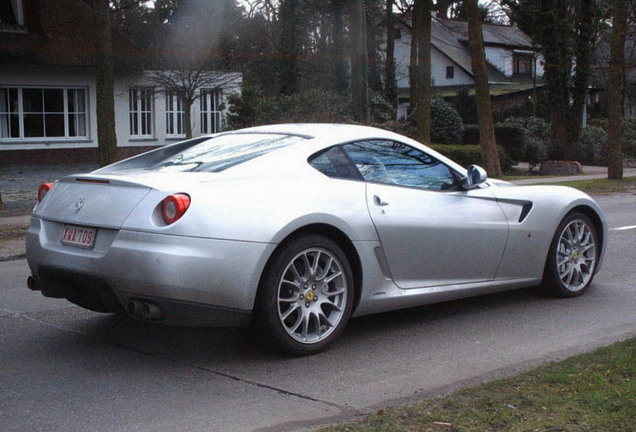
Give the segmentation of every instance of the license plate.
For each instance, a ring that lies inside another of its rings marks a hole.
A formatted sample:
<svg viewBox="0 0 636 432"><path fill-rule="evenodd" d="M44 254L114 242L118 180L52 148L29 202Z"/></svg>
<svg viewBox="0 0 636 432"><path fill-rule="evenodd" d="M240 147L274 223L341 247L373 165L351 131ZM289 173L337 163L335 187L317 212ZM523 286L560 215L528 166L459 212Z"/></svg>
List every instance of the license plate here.
<svg viewBox="0 0 636 432"><path fill-rule="evenodd" d="M61 244L91 249L93 247L95 238L96 230L95 228L85 227L73 225L64 225L61 240Z"/></svg>

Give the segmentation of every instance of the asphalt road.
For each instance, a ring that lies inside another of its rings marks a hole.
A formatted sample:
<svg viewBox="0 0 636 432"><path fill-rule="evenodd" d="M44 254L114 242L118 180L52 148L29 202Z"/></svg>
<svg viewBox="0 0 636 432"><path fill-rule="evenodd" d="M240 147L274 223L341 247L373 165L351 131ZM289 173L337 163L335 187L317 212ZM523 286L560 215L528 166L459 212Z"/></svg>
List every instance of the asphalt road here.
<svg viewBox="0 0 636 432"><path fill-rule="evenodd" d="M113 316L87 312L61 300L47 299L26 289L27 266L24 260L0 262L0 430L5 431L285 431L310 430L318 425L349 419L393 404L402 403L523 370L540 363L561 358L636 335L636 274L633 254L636 243L636 194L622 194L598 198L608 215L611 228L633 227L611 233L607 258L591 289L581 298L558 300L539 296L532 290L522 290L352 320L344 335L329 351L309 358L287 358L255 348L245 330L171 328L133 322Z"/></svg>

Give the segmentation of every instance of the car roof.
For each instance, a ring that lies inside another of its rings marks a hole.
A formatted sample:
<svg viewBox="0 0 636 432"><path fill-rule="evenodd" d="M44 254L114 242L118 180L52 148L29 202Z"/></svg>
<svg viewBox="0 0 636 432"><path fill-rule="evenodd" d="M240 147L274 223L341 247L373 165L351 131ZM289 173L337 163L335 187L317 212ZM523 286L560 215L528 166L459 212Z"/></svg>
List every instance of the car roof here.
<svg viewBox="0 0 636 432"><path fill-rule="evenodd" d="M380 137L389 137L392 133L384 130L367 126L348 124L310 123L290 123L288 124L278 124L252 127L236 131L233 133L275 133L297 135L309 138L319 138L333 136L352 138L373 136Z"/></svg>

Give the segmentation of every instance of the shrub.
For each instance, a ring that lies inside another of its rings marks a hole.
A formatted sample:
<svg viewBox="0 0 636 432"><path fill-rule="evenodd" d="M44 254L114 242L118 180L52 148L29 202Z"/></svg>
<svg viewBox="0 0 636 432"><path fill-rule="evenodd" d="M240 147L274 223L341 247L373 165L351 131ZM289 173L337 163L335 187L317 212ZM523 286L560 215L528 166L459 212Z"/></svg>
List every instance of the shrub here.
<svg viewBox="0 0 636 432"><path fill-rule="evenodd" d="M476 145L480 143L479 127L475 124L464 124L463 133L463 138L462 142L466 145Z"/></svg>
<svg viewBox="0 0 636 432"><path fill-rule="evenodd" d="M531 169L540 163L545 159L550 138L550 124L538 117L509 117L499 125L520 128L525 131L525 136L521 154L521 158L529 163Z"/></svg>
<svg viewBox="0 0 636 432"><path fill-rule="evenodd" d="M265 97L258 87L248 85L244 85L241 94L231 94L228 98L228 105L227 124L230 129L238 129L263 123L265 113L270 105L274 102L274 99Z"/></svg>
<svg viewBox="0 0 636 432"><path fill-rule="evenodd" d="M526 131L520 124L497 123L494 127L495 136L497 144L504 147L515 163L518 162L524 158L524 147L526 139ZM463 144L468 145L480 144L479 126L470 124L469 125L464 125L463 138Z"/></svg>
<svg viewBox="0 0 636 432"><path fill-rule="evenodd" d="M463 122L456 110L442 99L436 97L431 100L431 139L433 143L440 144L458 144L462 143L463 127ZM416 125L417 113L413 110L408 120L414 125Z"/></svg>
<svg viewBox="0 0 636 432"><path fill-rule="evenodd" d="M622 152L625 157L632 158L636 157L636 119L623 119L622 128L622 140L621 144ZM608 123L607 119L592 119L589 123L589 125L602 128L606 133L608 130Z"/></svg>
<svg viewBox="0 0 636 432"><path fill-rule="evenodd" d="M377 123L383 123L391 121L395 119L397 114L396 107L393 106L379 93L371 91L369 95L369 105L371 118L372 122Z"/></svg>
<svg viewBox="0 0 636 432"><path fill-rule="evenodd" d="M261 124L291 122L317 122L344 123L352 121L349 99L333 93L319 90L309 90L288 96L270 97L263 96L261 91L253 87L244 87L241 95L228 98L229 105L228 122L231 128L241 128Z"/></svg>
<svg viewBox="0 0 636 432"><path fill-rule="evenodd" d="M631 158L636 158L636 119L625 119L623 123L622 149L624 156Z"/></svg>
<svg viewBox="0 0 636 432"><path fill-rule="evenodd" d="M461 144L463 133L463 122L461 117L456 110L441 98L433 98L431 101L431 139L433 143L446 144Z"/></svg>
<svg viewBox="0 0 636 432"><path fill-rule="evenodd" d="M607 133L601 127L593 126L586 126L581 131L578 143L578 158L580 162L593 165L605 165L606 161L606 151Z"/></svg>
<svg viewBox="0 0 636 432"><path fill-rule="evenodd" d="M516 164L524 158L524 147L526 140L526 130L522 127L523 126L503 123L495 124L494 130L497 144L503 146Z"/></svg>
<svg viewBox="0 0 636 432"><path fill-rule="evenodd" d="M480 145L433 145L430 147L435 150L465 167L472 164L482 165ZM503 171L509 170L514 163L503 147L498 146L498 151L501 167Z"/></svg>
<svg viewBox="0 0 636 432"><path fill-rule="evenodd" d="M304 123L309 122L344 123L353 121L349 99L331 92L314 89L297 93L287 96L279 96L266 117L266 123L296 122L300 122Z"/></svg>

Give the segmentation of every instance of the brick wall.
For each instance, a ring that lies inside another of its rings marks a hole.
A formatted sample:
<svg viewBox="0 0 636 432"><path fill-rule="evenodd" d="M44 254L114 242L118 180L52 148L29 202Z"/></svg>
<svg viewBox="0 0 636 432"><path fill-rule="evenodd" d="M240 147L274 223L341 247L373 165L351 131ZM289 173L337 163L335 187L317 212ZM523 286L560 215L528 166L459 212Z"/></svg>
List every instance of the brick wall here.
<svg viewBox="0 0 636 432"><path fill-rule="evenodd" d="M58 165L68 163L97 163L97 148L72 148L70 149L55 149L33 150L18 150L0 151L0 168L5 167L28 165ZM122 147L118 148L118 156L120 160L157 148L152 146L148 147Z"/></svg>

